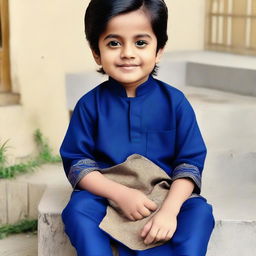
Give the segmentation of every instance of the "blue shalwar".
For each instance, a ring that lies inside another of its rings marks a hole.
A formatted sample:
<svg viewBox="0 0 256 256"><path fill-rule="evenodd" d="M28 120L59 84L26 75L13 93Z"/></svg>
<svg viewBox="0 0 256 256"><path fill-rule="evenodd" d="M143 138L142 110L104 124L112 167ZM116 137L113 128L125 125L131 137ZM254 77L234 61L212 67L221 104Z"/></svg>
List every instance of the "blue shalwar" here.
<svg viewBox="0 0 256 256"><path fill-rule="evenodd" d="M78 190L76 186L81 179L91 171L100 170L124 162L128 156L135 153L145 156L163 169L172 179L187 178L191 179L195 185L194 193L200 194L201 184L201 178L206 152L206 148L199 129L193 109L183 93L177 89L150 76L148 80L136 88L136 97L131 98L127 97L125 88L116 81L110 78L87 93L79 100L75 108L65 137L60 150L64 168L67 176L74 189L69 202L62 214L65 230L77 252L78 256L108 256L112 255L110 244L114 239L97 227L105 215L108 203L107 199L93 194L85 190ZM187 199L182 206L178 218L177 229L171 240L160 246L142 251L135 251L116 241L120 256L136 255L141 256L202 256L206 254L207 246L214 224L214 219L212 213L212 208L202 196Z"/></svg>

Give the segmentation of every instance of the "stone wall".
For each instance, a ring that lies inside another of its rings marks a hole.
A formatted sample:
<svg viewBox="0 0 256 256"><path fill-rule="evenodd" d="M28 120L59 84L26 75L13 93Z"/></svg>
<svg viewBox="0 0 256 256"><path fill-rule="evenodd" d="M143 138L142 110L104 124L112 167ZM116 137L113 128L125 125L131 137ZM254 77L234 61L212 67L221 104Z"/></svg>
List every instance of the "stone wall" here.
<svg viewBox="0 0 256 256"><path fill-rule="evenodd" d="M41 198L46 186L45 185L28 183L24 182L10 181L1 180L0 183L0 225L7 224L12 224L24 218L37 219L38 215L38 209L37 211L38 204Z"/></svg>

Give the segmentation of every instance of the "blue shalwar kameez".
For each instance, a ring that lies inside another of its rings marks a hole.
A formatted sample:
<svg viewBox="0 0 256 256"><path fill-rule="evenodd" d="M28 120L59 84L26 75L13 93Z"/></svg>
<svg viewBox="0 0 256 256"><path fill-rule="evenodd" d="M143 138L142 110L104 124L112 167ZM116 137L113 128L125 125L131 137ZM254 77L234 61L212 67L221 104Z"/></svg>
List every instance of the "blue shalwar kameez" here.
<svg viewBox="0 0 256 256"><path fill-rule="evenodd" d="M108 256L112 255L110 243L114 239L97 227L105 215L108 203L107 199L93 194L85 190L78 190L76 186L81 179L91 171L100 170L124 162L128 156L135 153L145 156L163 169L172 179L187 178L191 179L195 185L194 193L200 194L201 184L201 178L206 152L206 148L199 129L193 109L182 92L177 89L150 76L148 80L136 88L136 97L131 98L127 97L125 88L116 81L110 78L87 93L79 100L75 108L65 137L60 150L66 174L74 189L70 200L62 214L65 230L77 252L78 256ZM214 224L212 213L212 208L202 196L191 198L184 202L177 218L178 222L177 229L171 240L160 246L142 251L135 251L116 241L120 256L136 255L141 256L202 256L206 254L207 246Z"/></svg>

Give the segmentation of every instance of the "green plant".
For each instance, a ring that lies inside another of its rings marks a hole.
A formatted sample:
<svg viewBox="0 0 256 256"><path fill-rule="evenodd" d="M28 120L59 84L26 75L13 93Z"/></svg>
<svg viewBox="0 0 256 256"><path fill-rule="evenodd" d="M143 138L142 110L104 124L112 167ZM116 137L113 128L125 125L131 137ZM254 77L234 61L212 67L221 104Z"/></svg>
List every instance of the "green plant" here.
<svg viewBox="0 0 256 256"><path fill-rule="evenodd" d="M0 148L0 166L4 165L6 162L6 152L8 148L7 146L8 140L4 142Z"/></svg>
<svg viewBox="0 0 256 256"><path fill-rule="evenodd" d="M39 129L37 129L34 134L34 138L38 148L39 152L39 154L37 158L40 163L40 161L43 163L52 163L61 161L60 156L53 156L52 151L52 150L49 145L47 139L44 137Z"/></svg>
<svg viewBox="0 0 256 256"><path fill-rule="evenodd" d="M30 220L26 219L14 224L9 224L1 226L0 227L0 239L2 239L6 237L11 234L16 234L28 232L33 232L37 231L37 220Z"/></svg>
<svg viewBox="0 0 256 256"><path fill-rule="evenodd" d="M37 129L34 134L34 139L38 148L38 155L30 160L21 163L8 166L7 163L6 157L6 153L8 148L7 143L9 141L5 141L0 148L0 178L5 178L3 179L15 177L17 174L26 173L30 171L32 171L37 167L43 164L48 163L53 163L60 162L61 159L60 156L54 156L46 138L44 137L39 129Z"/></svg>
<svg viewBox="0 0 256 256"><path fill-rule="evenodd" d="M37 160L31 160L23 163L17 164L16 164L9 166L0 166L0 178L10 178L14 177L18 174L26 173L33 170L41 164L36 161Z"/></svg>

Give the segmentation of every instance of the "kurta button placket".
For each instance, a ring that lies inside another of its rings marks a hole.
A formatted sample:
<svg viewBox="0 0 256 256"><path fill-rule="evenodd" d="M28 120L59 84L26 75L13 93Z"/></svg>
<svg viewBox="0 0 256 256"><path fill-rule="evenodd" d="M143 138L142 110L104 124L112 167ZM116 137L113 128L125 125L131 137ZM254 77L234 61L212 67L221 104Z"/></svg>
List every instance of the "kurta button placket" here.
<svg viewBox="0 0 256 256"><path fill-rule="evenodd" d="M141 128L141 105L138 101L137 98L131 98L129 99L130 109L129 113L130 129L130 138L131 142L136 143L142 142L141 141L141 135L142 137Z"/></svg>

